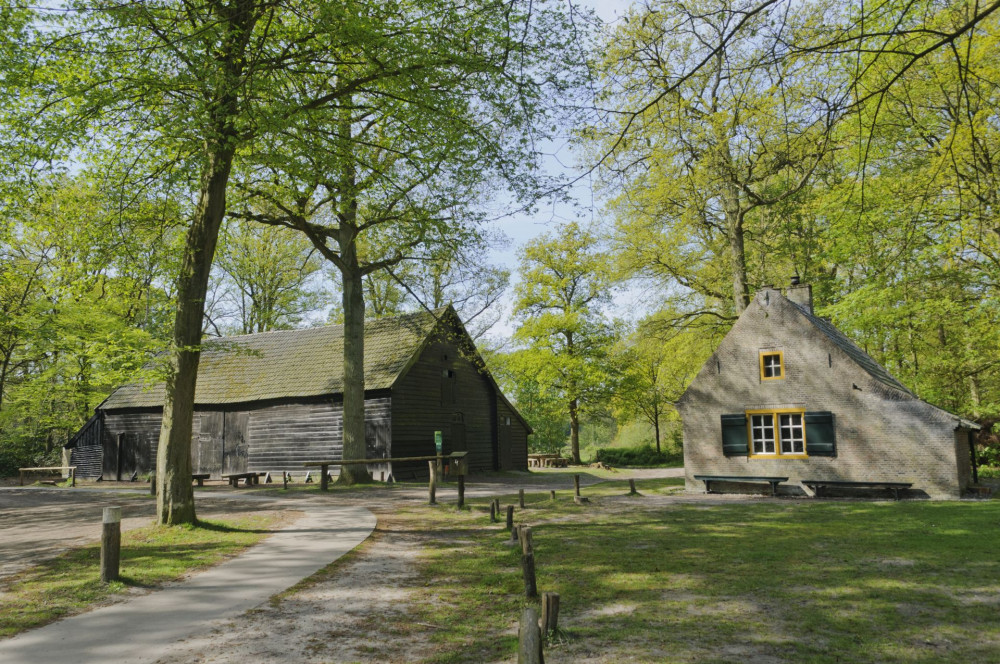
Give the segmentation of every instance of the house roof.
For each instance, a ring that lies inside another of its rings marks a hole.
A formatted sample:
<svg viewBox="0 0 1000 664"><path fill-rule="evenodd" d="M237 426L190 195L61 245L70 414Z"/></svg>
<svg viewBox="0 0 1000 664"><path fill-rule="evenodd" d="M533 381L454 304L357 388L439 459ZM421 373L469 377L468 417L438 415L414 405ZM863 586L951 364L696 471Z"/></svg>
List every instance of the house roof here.
<svg viewBox="0 0 1000 664"><path fill-rule="evenodd" d="M916 398L914 393L906 387L868 354L843 333L828 321L813 314L805 307L788 299L788 302L797 308L810 322L843 351L860 367L876 380L894 389L902 391Z"/></svg>
<svg viewBox="0 0 1000 664"><path fill-rule="evenodd" d="M243 403L263 400L340 394L343 390L343 325L328 326L227 337L206 341L201 354L195 400L198 405ZM410 366L441 319L451 307L365 322L365 391L389 389ZM98 408L107 410L115 409L162 406L164 401L164 383L140 383L119 386Z"/></svg>
<svg viewBox="0 0 1000 664"><path fill-rule="evenodd" d="M814 315L808 308L781 295L808 320L862 369L873 378L884 385L900 391L936 410L956 419L961 427L978 430L982 427L975 422L969 420L928 402L922 399L892 375L881 365L829 321Z"/></svg>

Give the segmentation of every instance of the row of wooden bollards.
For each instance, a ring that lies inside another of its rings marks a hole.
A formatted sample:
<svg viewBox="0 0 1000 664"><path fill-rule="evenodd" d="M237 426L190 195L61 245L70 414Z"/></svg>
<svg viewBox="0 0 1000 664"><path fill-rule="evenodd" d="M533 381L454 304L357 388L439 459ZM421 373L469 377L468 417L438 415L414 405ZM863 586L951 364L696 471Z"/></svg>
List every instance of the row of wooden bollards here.
<svg viewBox="0 0 1000 664"><path fill-rule="evenodd" d="M558 626L559 594L552 592L546 592L541 595L542 613L540 618L536 609L532 607L526 608L522 616L519 631L518 664L544 664L543 641L556 634ZM538 598L532 530L527 524L514 524L514 505L506 505L506 527L510 534L510 545L521 545L521 563L525 595L529 599ZM501 514L500 499L493 499L490 504L490 520L495 523ZM518 499L519 507L524 508L524 490L520 489ZM554 490L550 495L555 500Z"/></svg>
<svg viewBox="0 0 1000 664"><path fill-rule="evenodd" d="M541 597L541 617L534 607L526 607L522 614L519 627L518 664L544 664L543 642L557 634L560 596L553 592L544 592ZM532 536L532 529L525 524L514 524L514 505L508 505L506 509L506 526L511 535L510 544L520 543L522 550L522 569L526 597L530 599L538 597ZM580 493L580 475L574 474L574 502L579 505L590 501ZM495 522L500 516L500 499L494 499L490 506L490 514L491 522ZM634 479L629 479L629 495L638 495ZM518 500L520 508L525 508L524 489L519 489ZM550 490L550 500L556 500L556 490Z"/></svg>

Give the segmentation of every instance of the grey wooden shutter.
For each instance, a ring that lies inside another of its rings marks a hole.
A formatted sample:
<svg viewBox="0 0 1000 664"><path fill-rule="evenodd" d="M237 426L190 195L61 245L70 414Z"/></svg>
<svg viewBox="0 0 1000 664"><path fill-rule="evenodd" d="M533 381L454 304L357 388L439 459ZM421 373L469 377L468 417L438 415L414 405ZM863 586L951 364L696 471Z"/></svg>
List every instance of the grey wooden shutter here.
<svg viewBox="0 0 1000 664"><path fill-rule="evenodd" d="M836 456L834 413L826 411L818 411L816 412L806 412L804 416L805 422L806 452L808 456L825 456L832 457Z"/></svg>
<svg viewBox="0 0 1000 664"><path fill-rule="evenodd" d="M725 456L747 456L749 452L748 443L748 436L746 424L746 415L742 414L721 415L722 437L723 452Z"/></svg>

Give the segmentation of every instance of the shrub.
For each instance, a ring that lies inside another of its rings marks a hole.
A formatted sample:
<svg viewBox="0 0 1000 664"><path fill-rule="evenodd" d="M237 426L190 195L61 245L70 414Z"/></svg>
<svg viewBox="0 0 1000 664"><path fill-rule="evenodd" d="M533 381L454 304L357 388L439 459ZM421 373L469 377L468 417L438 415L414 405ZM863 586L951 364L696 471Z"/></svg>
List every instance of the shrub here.
<svg viewBox="0 0 1000 664"><path fill-rule="evenodd" d="M640 447L626 448L599 448L596 452L595 461L612 466L656 466L673 465L683 461L679 453L669 454L662 452L658 452L650 445Z"/></svg>

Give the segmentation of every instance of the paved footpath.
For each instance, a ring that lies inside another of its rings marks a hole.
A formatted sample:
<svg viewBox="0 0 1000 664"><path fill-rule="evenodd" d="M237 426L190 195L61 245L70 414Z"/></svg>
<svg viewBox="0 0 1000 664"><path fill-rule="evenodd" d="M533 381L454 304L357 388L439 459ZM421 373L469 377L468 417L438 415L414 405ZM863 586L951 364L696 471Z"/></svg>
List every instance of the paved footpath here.
<svg viewBox="0 0 1000 664"><path fill-rule="evenodd" d="M293 508L305 511L304 516L235 559L193 576L188 580L131 600L72 617L0 642L0 661L4 664L32 664L52 662L136 664L154 662L196 632L203 632L206 626L232 618L267 601L272 596L316 572L352 549L367 538L377 524L374 514L364 507L332 506L310 501L300 501Z"/></svg>

